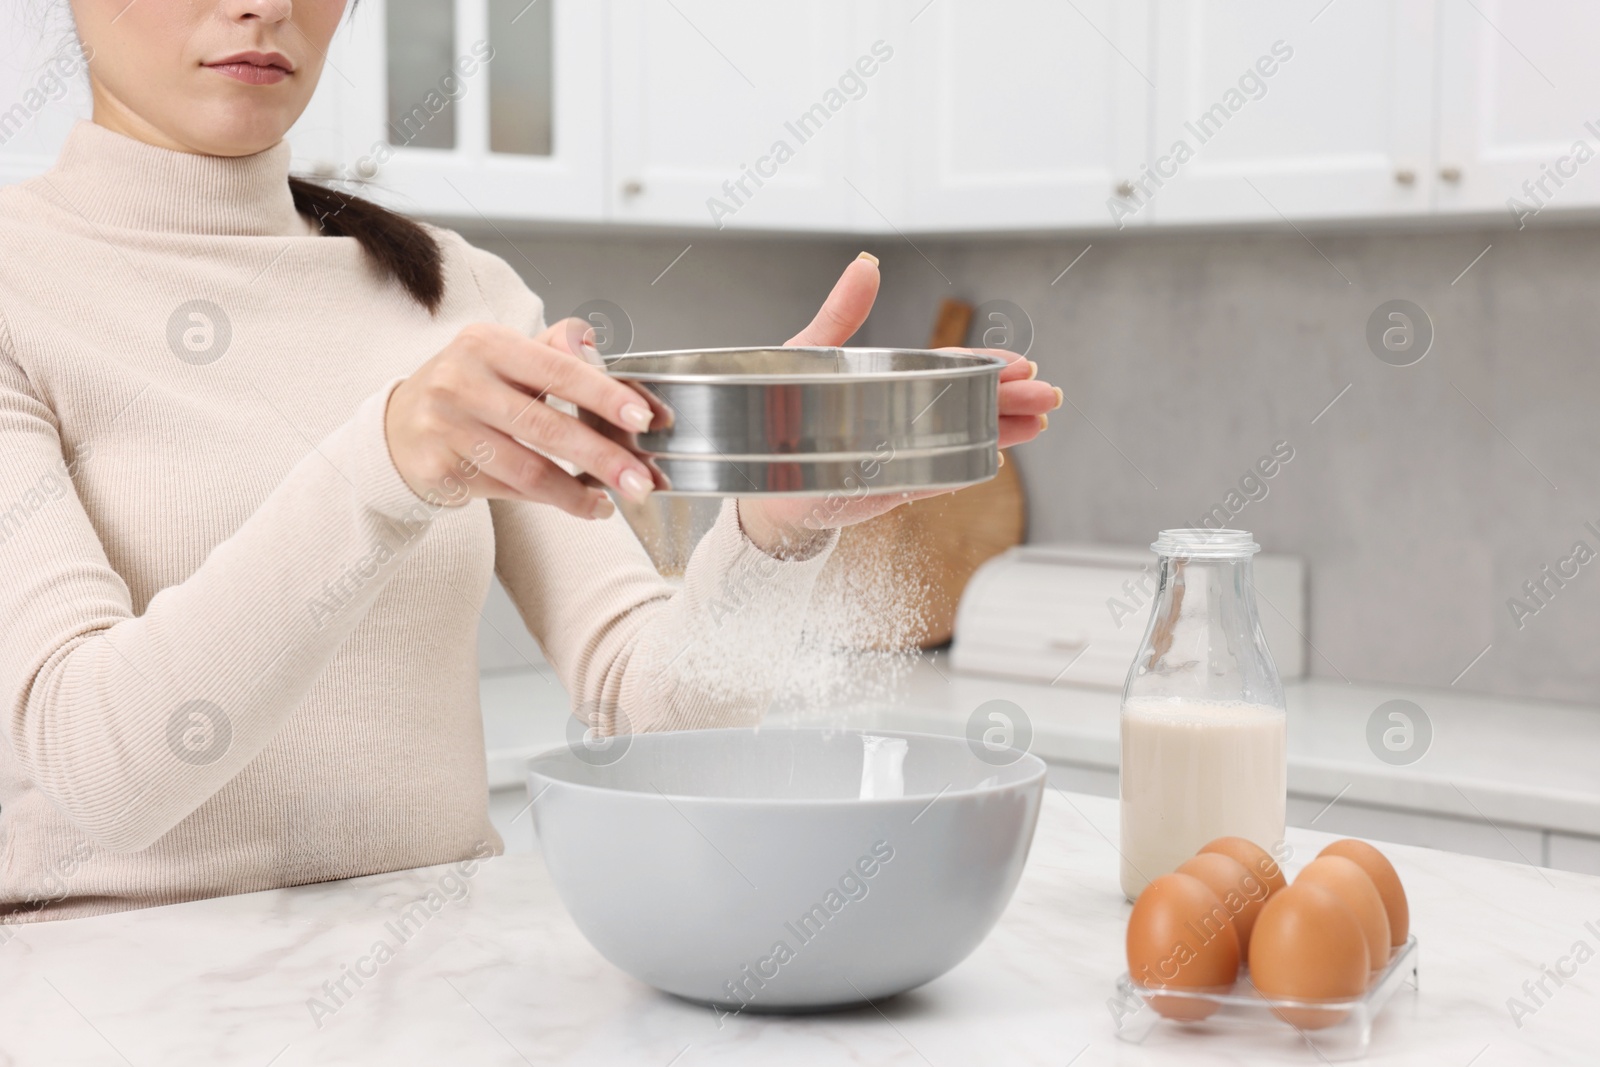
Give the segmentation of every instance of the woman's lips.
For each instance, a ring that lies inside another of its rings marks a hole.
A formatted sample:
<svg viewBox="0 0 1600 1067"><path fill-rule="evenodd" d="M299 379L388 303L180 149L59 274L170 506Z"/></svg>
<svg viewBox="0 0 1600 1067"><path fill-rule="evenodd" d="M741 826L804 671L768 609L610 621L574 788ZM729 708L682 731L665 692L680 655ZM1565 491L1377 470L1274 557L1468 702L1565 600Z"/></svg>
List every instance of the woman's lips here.
<svg viewBox="0 0 1600 1067"><path fill-rule="evenodd" d="M263 85L277 84L294 71L294 63L280 53L271 52L248 51L233 54L214 63L206 64L209 68L234 79L248 84Z"/></svg>
<svg viewBox="0 0 1600 1067"><path fill-rule="evenodd" d="M278 66L239 61L209 64L208 68L236 80L252 85L270 85L280 82L289 76L289 72Z"/></svg>

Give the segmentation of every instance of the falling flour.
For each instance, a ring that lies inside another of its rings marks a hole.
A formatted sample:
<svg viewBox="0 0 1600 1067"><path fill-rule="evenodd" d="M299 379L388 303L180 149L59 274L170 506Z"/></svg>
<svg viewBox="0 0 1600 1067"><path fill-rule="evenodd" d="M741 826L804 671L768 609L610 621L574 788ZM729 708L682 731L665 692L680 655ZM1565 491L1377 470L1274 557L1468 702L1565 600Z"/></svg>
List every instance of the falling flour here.
<svg viewBox="0 0 1600 1067"><path fill-rule="evenodd" d="M793 662L774 696L771 714L803 719L836 719L852 710L890 702L907 678L919 654L920 641L926 632L925 605L929 591L922 545L883 538L850 544L849 552L841 551L822 572L812 595L798 646L790 654Z"/></svg>
<svg viewBox="0 0 1600 1067"><path fill-rule="evenodd" d="M709 629L687 638L666 666L672 690L696 703L748 709L741 721L778 721L843 725L852 713L892 702L919 655L928 589L923 550L917 545L885 539L867 539L834 556L820 574L808 604L773 603L762 588L783 564L752 556L720 578L706 605Z"/></svg>

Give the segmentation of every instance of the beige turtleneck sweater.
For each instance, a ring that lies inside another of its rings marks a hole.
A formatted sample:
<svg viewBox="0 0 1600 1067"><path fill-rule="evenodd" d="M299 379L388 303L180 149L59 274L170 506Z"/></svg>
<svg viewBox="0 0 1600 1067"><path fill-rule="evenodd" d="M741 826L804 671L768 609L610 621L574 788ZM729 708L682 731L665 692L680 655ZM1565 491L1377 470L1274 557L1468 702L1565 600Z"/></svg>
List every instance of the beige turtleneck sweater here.
<svg viewBox="0 0 1600 1067"><path fill-rule="evenodd" d="M382 416L390 388L474 321L497 321L531 334L543 327L542 303L503 261L440 229L447 290L434 317L370 266L355 240L323 236L295 211L287 184L288 144L239 160L175 153L81 122L48 175L0 191L0 800L0 922L63 917L436 864L501 849L489 819L475 652L476 623L494 570L574 700L644 730L752 721L764 706L801 619L826 553L780 565L744 538L732 503L696 551L681 591L670 591L621 517L589 524L542 505L477 500L447 510L425 507L399 477L387 453Z"/></svg>

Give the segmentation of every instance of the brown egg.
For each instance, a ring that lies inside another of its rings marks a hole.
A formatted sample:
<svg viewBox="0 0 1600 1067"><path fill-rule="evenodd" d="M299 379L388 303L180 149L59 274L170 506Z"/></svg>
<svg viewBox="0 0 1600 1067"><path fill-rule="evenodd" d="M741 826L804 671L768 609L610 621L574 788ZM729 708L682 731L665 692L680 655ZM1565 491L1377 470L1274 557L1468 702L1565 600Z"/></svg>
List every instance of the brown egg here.
<svg viewBox="0 0 1600 1067"><path fill-rule="evenodd" d="M1249 840L1239 837L1230 836L1215 839L1198 850L1198 854L1217 853L1231 857L1265 882L1269 896L1285 888L1287 880L1277 862L1269 852Z"/></svg>
<svg viewBox="0 0 1600 1067"><path fill-rule="evenodd" d="M1390 945L1390 933L1387 915L1382 899L1372 880L1361 867L1350 859L1337 855L1318 856L1296 878L1295 885L1303 883L1320 886L1337 894L1354 913L1361 924L1367 943L1370 967L1378 971L1388 964Z"/></svg>
<svg viewBox="0 0 1600 1067"><path fill-rule="evenodd" d="M1350 859L1362 867L1374 884L1382 898L1390 926L1390 942L1393 947L1404 945L1409 937L1409 907L1407 897L1398 874L1385 856L1372 845L1358 839L1342 839L1326 847L1318 856L1338 855Z"/></svg>
<svg viewBox="0 0 1600 1067"><path fill-rule="evenodd" d="M1129 973L1134 980L1150 987L1215 992L1230 989L1238 973L1241 957L1235 925L1224 904L1205 883L1188 874L1173 873L1157 877L1146 886L1135 903L1127 928L1126 945ZM1151 997L1151 1007L1167 1018L1194 1020L1205 1018L1215 1010L1215 1005L1173 997Z"/></svg>
<svg viewBox="0 0 1600 1067"><path fill-rule="evenodd" d="M1269 895L1267 884L1233 858L1218 852L1200 853L1179 866L1175 871L1196 877L1215 892L1234 920L1242 954L1247 955L1251 933L1257 918Z"/></svg>
<svg viewBox="0 0 1600 1067"><path fill-rule="evenodd" d="M1366 937L1357 917L1339 896L1324 887L1297 880L1295 884L1271 896L1255 923L1248 960L1251 980L1259 992L1272 999L1324 1000L1356 997L1365 990L1370 969ZM1341 1021L1349 1012L1287 1008L1275 1010L1282 1019L1301 1029L1321 1029Z"/></svg>

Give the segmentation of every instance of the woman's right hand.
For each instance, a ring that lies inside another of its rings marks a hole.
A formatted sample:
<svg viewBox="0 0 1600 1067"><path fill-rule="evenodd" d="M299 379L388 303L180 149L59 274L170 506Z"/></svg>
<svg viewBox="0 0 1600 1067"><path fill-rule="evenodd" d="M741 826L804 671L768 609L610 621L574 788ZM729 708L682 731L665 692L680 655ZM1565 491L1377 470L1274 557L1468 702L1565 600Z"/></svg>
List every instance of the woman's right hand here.
<svg viewBox="0 0 1600 1067"><path fill-rule="evenodd" d="M423 499L454 505L473 497L525 500L553 505L579 518L608 518L616 508L595 482L613 488L632 501L642 501L656 485L651 469L635 454L575 418L542 402L547 397L563 399L630 433L644 432L659 416L642 395L576 354L569 346L584 342L586 323L570 320L554 324L534 339L497 323L476 323L463 328L451 343L393 390L384 422L390 455L403 480ZM548 456L575 465L582 476L571 476Z"/></svg>

